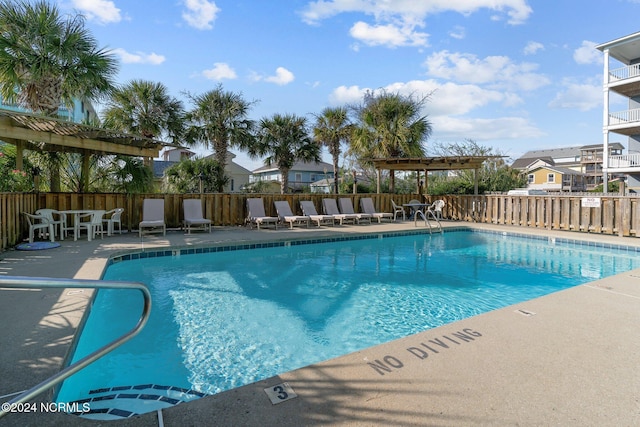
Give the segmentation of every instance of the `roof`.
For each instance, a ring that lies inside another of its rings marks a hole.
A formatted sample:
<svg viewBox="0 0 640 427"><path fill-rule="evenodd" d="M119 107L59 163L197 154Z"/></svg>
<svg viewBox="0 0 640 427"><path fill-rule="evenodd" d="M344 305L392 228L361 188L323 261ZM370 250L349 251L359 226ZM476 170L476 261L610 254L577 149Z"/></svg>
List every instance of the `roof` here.
<svg viewBox="0 0 640 427"><path fill-rule="evenodd" d="M563 167L552 166L546 165L540 165L528 171L529 172L531 172L540 169L545 169L549 170L565 175L585 175L582 172L567 168Z"/></svg>
<svg viewBox="0 0 640 427"><path fill-rule="evenodd" d="M108 129L104 129L44 116L4 109L0 109L0 140L16 145L17 140L23 142L26 149L38 151L51 151L88 152L98 154L118 154L156 158L163 146L179 146L174 144Z"/></svg>
<svg viewBox="0 0 640 427"><path fill-rule="evenodd" d="M609 49L609 55L619 61L626 65L629 65L637 58L637 54L640 50L640 31L596 46L595 48L603 52Z"/></svg>
<svg viewBox="0 0 640 427"><path fill-rule="evenodd" d="M591 149L597 149L604 150L603 145L604 144L593 144L591 145L587 145L580 147L582 150ZM625 148L621 143L617 142L613 142L608 144L609 149L614 148L620 149L624 149Z"/></svg>
<svg viewBox="0 0 640 427"><path fill-rule="evenodd" d="M325 162L306 162L298 161L290 168L290 172L298 171L313 172L329 172L333 173L333 165ZM276 164L272 163L271 165L266 165L254 170L253 169L253 173L262 173L272 171L277 171L279 170Z"/></svg>
<svg viewBox="0 0 640 427"><path fill-rule="evenodd" d="M579 156L581 155L581 150L583 146L572 146L568 147L562 147L549 149L533 150L527 152L520 158L533 158L550 157L554 159L570 157Z"/></svg>
<svg viewBox="0 0 640 427"><path fill-rule="evenodd" d="M422 170L427 171L444 170L476 169L482 166L483 162L490 158L501 158L505 156L446 156L442 157L403 158L392 158L372 159L371 161L376 169L393 170L407 170L411 171Z"/></svg>
<svg viewBox="0 0 640 427"><path fill-rule="evenodd" d="M524 169L526 168L538 160L541 160L550 165L555 165L555 162L552 157L522 157L515 160L511 166L512 168L517 169Z"/></svg>

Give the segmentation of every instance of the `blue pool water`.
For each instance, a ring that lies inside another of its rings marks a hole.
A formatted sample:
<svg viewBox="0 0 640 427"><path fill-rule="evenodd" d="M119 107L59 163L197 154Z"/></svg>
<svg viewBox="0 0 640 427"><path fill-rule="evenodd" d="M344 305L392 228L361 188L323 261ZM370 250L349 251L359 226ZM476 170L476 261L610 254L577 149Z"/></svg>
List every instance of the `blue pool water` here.
<svg viewBox="0 0 640 427"><path fill-rule="evenodd" d="M153 304L151 318L142 332L131 341L65 381L58 395L58 401L69 402L88 397L90 390L140 384L157 384L212 394L297 368L604 277L640 267L639 253L487 233L456 231L442 234L391 237L141 259L114 263L105 272L104 280L130 280L146 283L152 292ZM132 328L139 316L142 299L137 291L102 290L98 294L79 341L73 360L82 357Z"/></svg>

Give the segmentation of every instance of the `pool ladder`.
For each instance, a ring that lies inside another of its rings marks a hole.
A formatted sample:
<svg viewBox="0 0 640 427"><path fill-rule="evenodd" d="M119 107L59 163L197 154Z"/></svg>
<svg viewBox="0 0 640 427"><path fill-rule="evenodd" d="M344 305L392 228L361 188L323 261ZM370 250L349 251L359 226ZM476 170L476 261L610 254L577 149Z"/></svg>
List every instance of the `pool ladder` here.
<svg viewBox="0 0 640 427"><path fill-rule="evenodd" d="M435 220L437 224L438 232L442 233L443 231L441 224L434 211L430 209L426 209L426 213L419 209L415 211L414 218L414 225L417 226L418 216L421 216L425 223L425 227L428 226L431 235L432 232L431 222L428 220L430 215L434 221Z"/></svg>
<svg viewBox="0 0 640 427"><path fill-rule="evenodd" d="M26 402L51 388L106 354L115 349L138 334L148 320L151 308L151 296L147 287L141 283L132 282L71 279L41 278L14 276L0 277L0 288L34 289L47 288L113 289L132 289L139 290L143 296L143 310L135 327L128 332L78 361L70 365L56 374L30 389L22 392L16 397L8 402L9 409L0 409L0 419L10 412L9 408L13 405Z"/></svg>

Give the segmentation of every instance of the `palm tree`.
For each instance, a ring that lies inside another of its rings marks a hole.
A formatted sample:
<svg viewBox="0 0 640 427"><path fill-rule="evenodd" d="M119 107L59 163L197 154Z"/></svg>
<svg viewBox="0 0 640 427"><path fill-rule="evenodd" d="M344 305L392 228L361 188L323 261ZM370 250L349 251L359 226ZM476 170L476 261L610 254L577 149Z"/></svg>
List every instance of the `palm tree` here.
<svg viewBox="0 0 640 427"><path fill-rule="evenodd" d="M251 145L254 140L253 132L255 125L253 121L248 119L248 112L253 103L245 100L241 94L224 91L219 84L215 89L198 96L189 95L195 107L186 114L187 123L186 140L192 142L200 142L208 148L212 148L214 152L214 157L223 172L226 167L228 150L234 146L245 148ZM217 191L223 192L224 179L217 179L218 184Z"/></svg>
<svg viewBox="0 0 640 427"><path fill-rule="evenodd" d="M320 162L320 146L310 138L307 128L306 118L293 115L285 115L275 114L270 118L263 118L260 123L260 128L255 143L248 147L248 152L251 157L255 158L263 156L268 156L265 160L266 165L276 164L282 176L281 193L285 194L288 189L288 174L295 161Z"/></svg>
<svg viewBox="0 0 640 427"><path fill-rule="evenodd" d="M103 117L105 127L143 136L152 139L158 138L165 133L174 142L180 142L183 135L184 125L184 109L181 101L169 95L169 90L164 84L145 80L132 80L127 84L114 90L109 99Z"/></svg>
<svg viewBox="0 0 640 427"><path fill-rule="evenodd" d="M223 187L228 183L229 179L225 177L216 160L209 158L197 158L193 160L187 159L169 167L165 172L167 179L166 186L167 190L180 193L212 192L217 190L221 185ZM222 183L217 181L222 179Z"/></svg>
<svg viewBox="0 0 640 427"><path fill-rule="evenodd" d="M16 103L34 112L56 117L60 105L73 106L73 98L93 100L106 93L112 88L117 69L117 60L108 50L98 48L96 40L85 27L84 17L80 15L62 17L56 6L43 1L33 3L26 1L0 0L0 94L5 101ZM53 152L49 155L51 174L51 191L60 191L59 156Z"/></svg>
<svg viewBox="0 0 640 427"><path fill-rule="evenodd" d="M431 124L426 117L419 114L426 99L418 100L411 96L404 96L397 93L390 93L383 91L378 94L370 93L365 96L364 104L356 109L358 121L353 133L351 141L350 152L366 159L394 157L404 158L409 157L421 157L425 155L423 144L432 132ZM390 192L394 192L394 172L393 169L390 173Z"/></svg>
<svg viewBox="0 0 640 427"><path fill-rule="evenodd" d="M316 122L313 131L315 139L321 144L326 146L332 156L333 161L334 183L334 193L339 194L338 176L339 168L339 159L341 152L341 143L349 141L353 128L348 118L348 113L347 108L343 107L331 108L328 107L323 110L320 115L316 116Z"/></svg>

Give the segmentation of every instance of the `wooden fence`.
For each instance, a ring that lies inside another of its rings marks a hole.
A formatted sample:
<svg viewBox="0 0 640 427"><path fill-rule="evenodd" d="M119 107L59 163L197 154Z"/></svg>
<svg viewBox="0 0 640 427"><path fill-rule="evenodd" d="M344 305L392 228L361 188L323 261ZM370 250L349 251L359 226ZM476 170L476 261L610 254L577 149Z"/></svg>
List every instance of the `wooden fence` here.
<svg viewBox="0 0 640 427"><path fill-rule="evenodd" d="M454 195L442 197L426 196L422 199L431 202L438 198L446 201L443 218L461 221L511 225L524 227L608 234L637 238L640 227L640 198L616 195L592 197L590 205L583 202L584 197L568 195L530 196L493 195L461 196ZM142 214L142 203L144 198L165 198L165 217L168 228L179 228L183 220L182 201L186 198L200 198L203 202L205 217L211 219L216 226L243 225L246 214L246 199L250 197L262 197L267 215L276 216L273 201L287 200L295 213L301 214L299 204L300 200L312 200L320 213L323 198L333 196L318 194L262 194L258 195L209 193L205 194L140 194L88 193L84 194L68 193L0 193L0 236L3 250L13 247L28 236L28 228L22 212L32 213L39 208L51 208L59 210L124 208L122 219L123 228L132 231L137 230ZM391 199L397 204L407 203L412 199L420 199L419 195L359 194L339 196L352 198L355 209L359 211L359 200L363 197L372 197L378 211L392 212Z"/></svg>

